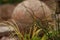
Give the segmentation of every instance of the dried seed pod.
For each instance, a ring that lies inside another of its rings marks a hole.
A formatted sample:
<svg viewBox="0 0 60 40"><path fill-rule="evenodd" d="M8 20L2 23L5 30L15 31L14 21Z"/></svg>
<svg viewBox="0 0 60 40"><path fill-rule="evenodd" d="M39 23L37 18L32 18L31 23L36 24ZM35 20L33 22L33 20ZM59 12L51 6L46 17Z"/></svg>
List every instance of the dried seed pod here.
<svg viewBox="0 0 60 40"><path fill-rule="evenodd" d="M19 27L21 32L25 31L23 32L25 32L29 30L29 26L30 27L33 25L34 21L34 19L42 21L42 24L43 22L45 26L46 22L46 19L48 21L52 21L51 15L52 13L48 6L44 3L40 1L36 0L37 1L33 0L30 0L32 1L28 0L26 1L21 2L23 3L18 4L16 8L15 7L14 11L12 15L12 19L14 19Z"/></svg>

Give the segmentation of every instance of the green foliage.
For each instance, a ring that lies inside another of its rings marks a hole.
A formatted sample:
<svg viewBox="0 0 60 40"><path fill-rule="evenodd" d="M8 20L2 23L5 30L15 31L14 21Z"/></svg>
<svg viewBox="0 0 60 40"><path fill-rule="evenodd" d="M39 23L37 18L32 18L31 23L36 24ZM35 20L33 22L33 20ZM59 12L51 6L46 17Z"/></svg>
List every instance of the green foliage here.
<svg viewBox="0 0 60 40"><path fill-rule="evenodd" d="M24 0L0 0L0 4L6 4L7 3L14 4L22 2Z"/></svg>
<svg viewBox="0 0 60 40"><path fill-rule="evenodd" d="M39 25L37 25L38 23L35 22L34 24L33 27L30 27L30 30L28 34L24 34L24 37L23 34L21 34L21 32L20 32L17 24L15 22L16 21L12 20L13 21L13 23L10 22L9 21L6 21L6 22L8 25L11 25L14 29L15 30L15 34L17 34L18 38L21 40L60 40L60 36L59 36L60 34L59 34L59 31L56 31L56 30L52 29L51 25L48 25L48 29L45 30L44 28L40 28L40 26ZM42 37L41 36L39 36L39 33L41 33L42 30L44 30L45 32ZM32 28L33 28L33 31ZM48 30L48 29L50 29ZM32 33L31 32L32 32ZM13 34L13 33L12 34Z"/></svg>
<svg viewBox="0 0 60 40"><path fill-rule="evenodd" d="M42 36L44 37L41 38L41 40L47 40L48 38L48 36L46 34Z"/></svg>
<svg viewBox="0 0 60 40"><path fill-rule="evenodd" d="M33 40L41 40L41 38L37 36L36 36L31 39Z"/></svg>

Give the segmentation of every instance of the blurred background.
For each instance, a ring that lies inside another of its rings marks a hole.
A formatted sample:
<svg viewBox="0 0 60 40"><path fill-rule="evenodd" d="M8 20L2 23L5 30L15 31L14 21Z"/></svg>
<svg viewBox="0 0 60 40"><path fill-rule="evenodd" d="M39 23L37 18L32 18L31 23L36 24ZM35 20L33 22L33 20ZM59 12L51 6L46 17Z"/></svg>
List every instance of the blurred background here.
<svg viewBox="0 0 60 40"><path fill-rule="evenodd" d="M7 4L7 3L11 4L15 4L23 1L24 0L0 0L0 4Z"/></svg>

